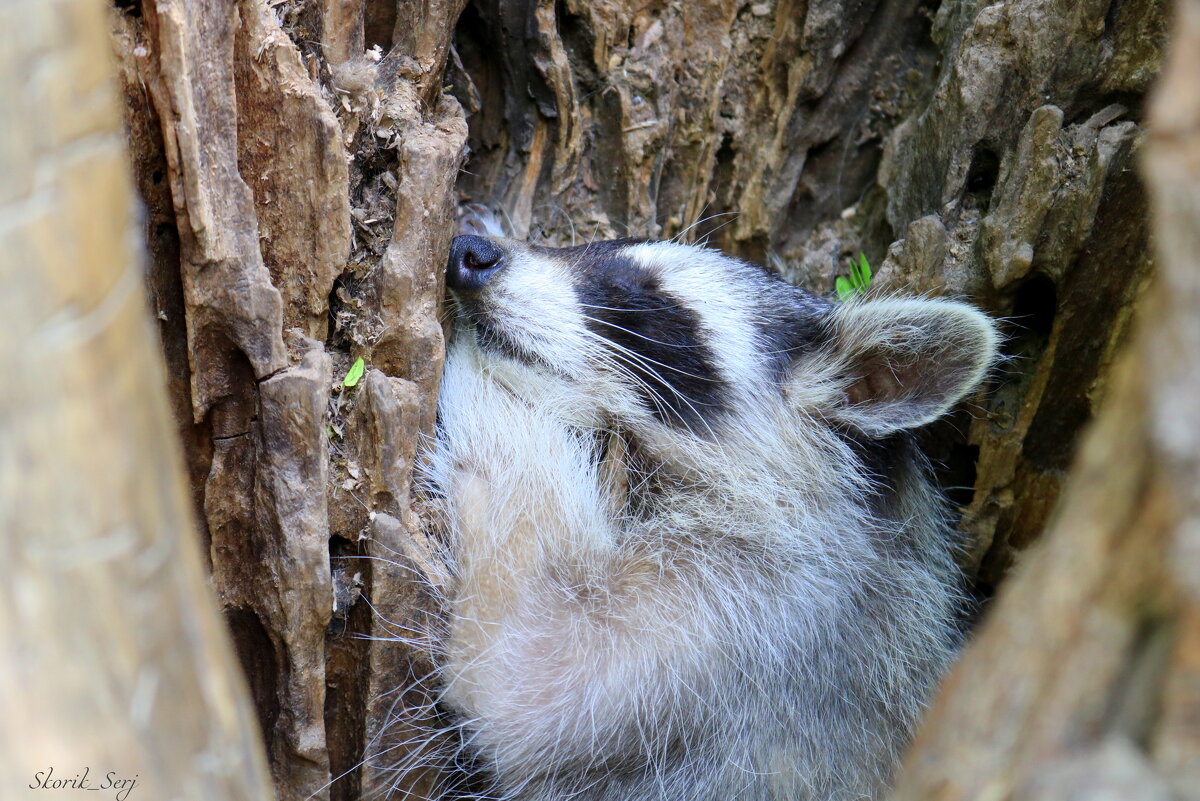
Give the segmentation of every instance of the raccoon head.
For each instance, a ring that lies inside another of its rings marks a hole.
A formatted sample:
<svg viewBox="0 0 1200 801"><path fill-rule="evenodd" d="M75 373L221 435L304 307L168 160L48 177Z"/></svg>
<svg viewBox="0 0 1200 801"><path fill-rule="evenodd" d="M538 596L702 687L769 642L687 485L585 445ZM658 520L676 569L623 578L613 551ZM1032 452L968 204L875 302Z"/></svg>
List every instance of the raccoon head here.
<svg viewBox="0 0 1200 801"><path fill-rule="evenodd" d="M458 347L474 347L483 366L520 396L554 399L563 419L587 427L618 427L648 442L667 446L700 441L772 438L772 428L794 426L798 414L808 423L875 440L933 421L979 382L996 353L996 335L989 319L966 304L943 300L887 299L833 303L793 286L761 268L703 247L660 241L617 240L561 249L538 247L512 240L469 235L453 240L446 281L458 306Z"/></svg>

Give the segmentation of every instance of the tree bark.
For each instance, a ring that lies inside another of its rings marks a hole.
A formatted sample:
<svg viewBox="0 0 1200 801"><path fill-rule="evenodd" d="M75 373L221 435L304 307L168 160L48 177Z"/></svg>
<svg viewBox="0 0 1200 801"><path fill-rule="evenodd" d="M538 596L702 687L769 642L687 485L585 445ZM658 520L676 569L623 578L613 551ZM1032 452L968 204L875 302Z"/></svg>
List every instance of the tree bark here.
<svg viewBox="0 0 1200 801"><path fill-rule="evenodd" d="M406 42L384 56L364 50L364 5L330 1L293 5L246 0L167 0L128 7L114 16L114 45L122 68L136 178L147 208L152 290L171 374L171 393L192 468L194 502L203 520L215 587L251 686L277 790L282 798L329 797L332 779L337 798L356 798L364 787L388 784L387 763L360 765L364 753L388 753L382 738L398 736L422 686L400 693L432 668L420 651L379 640L420 625L428 603L411 556L423 536L409 496L412 464L418 439L431 433L443 342L437 315L452 217L454 187L467 129L455 100L440 93L440 76L458 4L426 4L418 27L400 22ZM358 387L342 389L342 379L360 355L370 366Z"/></svg>
<svg viewBox="0 0 1200 801"><path fill-rule="evenodd" d="M132 798L241 799L263 801L273 797L243 678L208 587L165 392L161 357L146 309L120 109L101 5L80 0L54 0L36 4L0 1L0 104L5 116L0 143L0 366L5 379L0 400L0 706L4 711L0 782L5 797L31 797L43 789L61 793L87 788Z"/></svg>
<svg viewBox="0 0 1200 801"><path fill-rule="evenodd" d="M1023 800L1075 798L1200 799L1200 462L1200 273L1195 265L1200 246L1200 2L1181 0L1177 7L1172 55L1154 99L1143 168L1154 206L1158 273L1135 339L1115 371L1102 413L1088 434L1054 525L1005 586L990 618L947 681L911 754L896 798L926 801L985 798Z"/></svg>
<svg viewBox="0 0 1200 801"><path fill-rule="evenodd" d="M628 235L701 240L772 267L818 292L829 292L847 257L865 251L882 290L965 295L1006 321L1005 361L984 394L925 437L962 516L965 567L986 600L1021 550L1036 540L1059 496L1078 431L1109 392L1110 368L1151 271L1146 204L1133 162L1144 138L1142 100L1159 67L1167 31L1164 0L963 0L762 0L558 0L119 0L112 19L137 185L145 203L150 285L213 580L249 681L281 798L349 798L392 782L393 745L428 714L431 663L417 643L438 623L428 586L442 575L410 484L417 445L433 428L443 342L438 316L448 238L483 209L498 215L512 235L555 245ZM368 370L356 387L341 382L359 356ZM428 792L433 777L409 775L409 791Z"/></svg>

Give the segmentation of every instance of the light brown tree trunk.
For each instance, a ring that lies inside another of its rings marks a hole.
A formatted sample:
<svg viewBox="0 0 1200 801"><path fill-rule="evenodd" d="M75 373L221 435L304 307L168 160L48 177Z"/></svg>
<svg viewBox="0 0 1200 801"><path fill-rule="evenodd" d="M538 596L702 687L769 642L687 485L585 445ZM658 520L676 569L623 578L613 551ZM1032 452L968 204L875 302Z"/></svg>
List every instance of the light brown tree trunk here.
<svg viewBox="0 0 1200 801"><path fill-rule="evenodd" d="M962 0L762 0L471 0L119 0L112 19L138 187L145 202L151 289L215 586L250 682L281 798L349 798L390 781L388 747L424 709L431 666L419 647L364 638L419 635L435 613L422 582L439 580L410 487L415 449L432 428L443 344L437 317L454 210L475 204L498 214L513 235L557 245L623 235L700 239L772 266L817 291L829 292L848 255L866 252L884 289L966 295L1007 321L1006 361L985 394L926 438L963 513L967 568L986 599L1021 549L1037 538L1057 500L1079 430L1108 392L1110 366L1151 270L1146 205L1133 164L1144 137L1142 101L1161 59L1166 33L1165 0ZM354 389L340 384L358 356L368 367ZM412 789L428 788L428 777L409 776Z"/></svg>
<svg viewBox="0 0 1200 801"><path fill-rule="evenodd" d="M165 397L162 359L146 308L135 207L104 9L90 0L49 0L35 4L4 0L0 4L0 371L0 690L0 793L6 798L49 797L93 788L107 797L265 800L273 797L246 688L207 584L173 423Z"/></svg>

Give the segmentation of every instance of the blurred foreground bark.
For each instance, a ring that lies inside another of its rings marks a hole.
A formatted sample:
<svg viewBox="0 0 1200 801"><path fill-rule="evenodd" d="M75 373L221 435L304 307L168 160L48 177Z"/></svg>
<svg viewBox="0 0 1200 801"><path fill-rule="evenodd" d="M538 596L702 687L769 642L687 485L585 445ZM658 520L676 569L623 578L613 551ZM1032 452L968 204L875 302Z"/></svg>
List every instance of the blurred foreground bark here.
<svg viewBox="0 0 1200 801"><path fill-rule="evenodd" d="M0 1L0 335L0 624L0 796L19 799L93 789L108 797L261 800L273 798L244 682L208 586L183 476L183 463L166 399L160 350L147 313L132 189L103 8L90 0L55 0L34 4Z"/></svg>
<svg viewBox="0 0 1200 801"><path fill-rule="evenodd" d="M1153 101L1149 140L1141 166L1151 192L1159 271L1133 344L1122 359L1100 418L1088 433L1055 523L1004 587L988 621L949 678L912 751L896 798L917 801L999 798L1027 801L1106 798L1162 801L1200 798L1200 266L1200 1L1179 2L1171 56Z"/></svg>

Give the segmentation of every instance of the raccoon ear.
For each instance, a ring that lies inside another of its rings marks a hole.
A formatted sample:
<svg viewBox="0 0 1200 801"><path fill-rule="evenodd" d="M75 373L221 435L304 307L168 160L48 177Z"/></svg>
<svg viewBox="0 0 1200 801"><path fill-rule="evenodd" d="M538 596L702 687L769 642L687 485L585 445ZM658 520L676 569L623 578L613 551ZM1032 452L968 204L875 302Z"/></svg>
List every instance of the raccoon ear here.
<svg viewBox="0 0 1200 801"><path fill-rule="evenodd" d="M953 301L916 299L890 299L840 303L827 319L831 335L822 353L806 368L798 365L797 379L803 374L834 390L833 396L823 398L824 413L869 435L879 437L932 422L978 385L997 354L998 336L992 320L970 306Z"/></svg>

